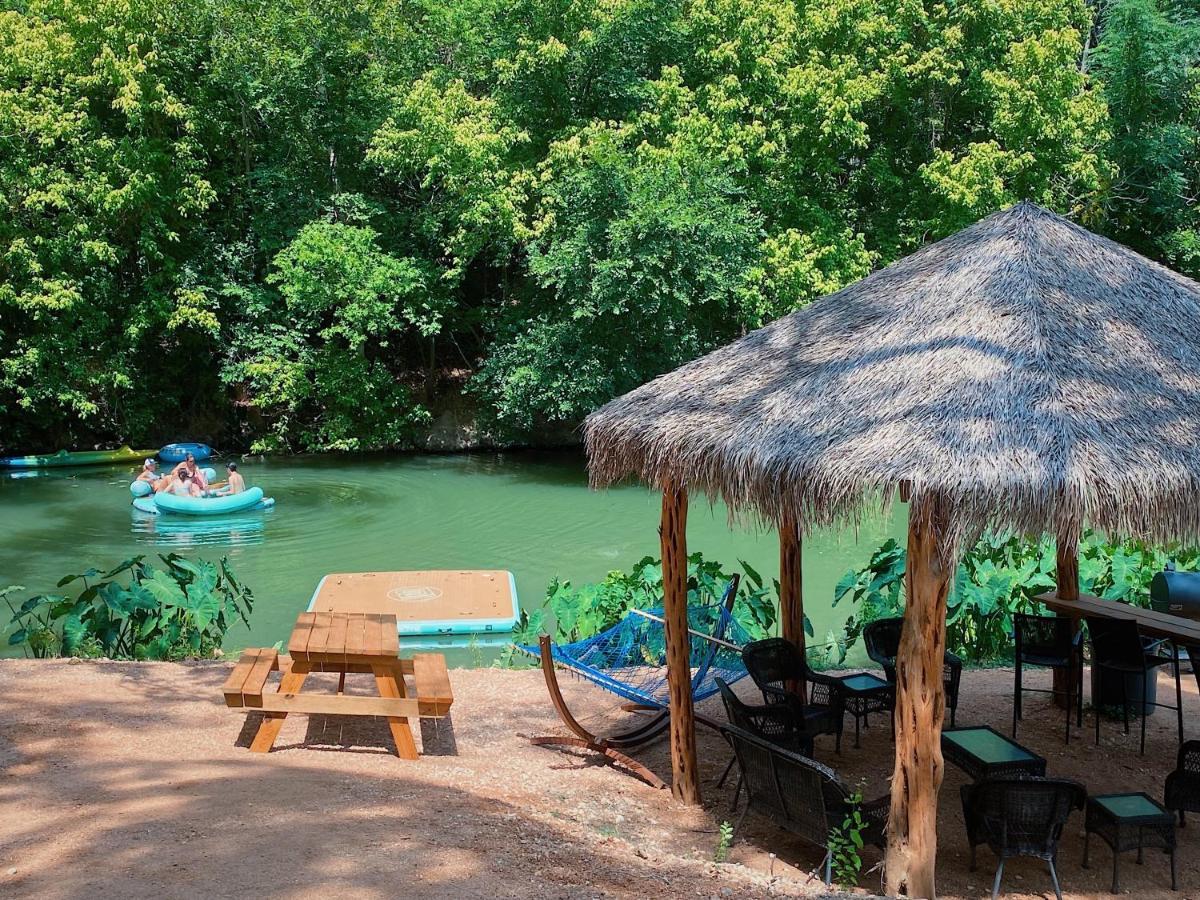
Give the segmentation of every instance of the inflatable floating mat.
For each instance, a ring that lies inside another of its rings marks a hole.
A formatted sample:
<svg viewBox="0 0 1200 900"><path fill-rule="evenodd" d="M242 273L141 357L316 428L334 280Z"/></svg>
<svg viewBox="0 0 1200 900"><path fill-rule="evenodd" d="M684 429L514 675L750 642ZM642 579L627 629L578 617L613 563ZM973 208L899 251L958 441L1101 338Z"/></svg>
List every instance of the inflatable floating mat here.
<svg viewBox="0 0 1200 900"><path fill-rule="evenodd" d="M435 570L330 574L321 579L308 607L309 612L392 613L396 618L400 636L432 636L465 635L495 632L510 634L520 614L515 581L511 572L503 570Z"/></svg>

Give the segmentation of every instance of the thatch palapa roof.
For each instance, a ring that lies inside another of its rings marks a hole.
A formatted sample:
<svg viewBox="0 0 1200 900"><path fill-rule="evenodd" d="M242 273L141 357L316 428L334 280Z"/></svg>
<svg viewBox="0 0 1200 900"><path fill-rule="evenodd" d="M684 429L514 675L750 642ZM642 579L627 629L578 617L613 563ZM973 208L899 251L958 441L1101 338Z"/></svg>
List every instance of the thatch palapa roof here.
<svg viewBox="0 0 1200 900"><path fill-rule="evenodd" d="M878 272L610 402L586 419L585 435L592 481L597 487L634 475L657 487L676 482L723 498L733 507L777 522L790 513L806 528L851 519L866 505L889 501L902 481L910 484L914 504L939 495L951 502L964 536L990 526L1035 533L1078 522L1112 533L1167 539L1200 539L1200 285L1036 205L1023 203L993 215Z"/></svg>

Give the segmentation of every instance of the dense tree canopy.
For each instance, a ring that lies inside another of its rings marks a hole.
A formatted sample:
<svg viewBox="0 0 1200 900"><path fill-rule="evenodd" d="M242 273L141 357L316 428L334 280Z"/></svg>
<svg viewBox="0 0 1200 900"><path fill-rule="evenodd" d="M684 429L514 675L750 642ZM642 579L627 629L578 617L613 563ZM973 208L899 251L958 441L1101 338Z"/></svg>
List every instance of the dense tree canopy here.
<svg viewBox="0 0 1200 900"><path fill-rule="evenodd" d="M1060 211L1194 277L1200 273L1200 1L1188 0L1008 0L974 3L898 0L257 0L0 0L0 413L0 448L42 450L87 443L203 436L228 445L304 450L405 447L440 407L465 394L494 433L516 436L575 421L599 402L855 279L998 208L1025 197Z"/></svg>

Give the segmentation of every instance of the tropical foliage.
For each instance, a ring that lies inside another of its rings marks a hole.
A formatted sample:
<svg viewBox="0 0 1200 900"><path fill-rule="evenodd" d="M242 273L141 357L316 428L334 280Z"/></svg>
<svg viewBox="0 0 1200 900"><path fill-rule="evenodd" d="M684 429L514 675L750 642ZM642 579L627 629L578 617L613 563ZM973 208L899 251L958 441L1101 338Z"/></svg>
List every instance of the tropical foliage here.
<svg viewBox="0 0 1200 900"><path fill-rule="evenodd" d="M686 0L538 0L9 0L0 3L0 343L0 445L19 451L122 441L155 444L184 430L229 445L305 450L403 447L464 390L493 429L518 434L574 421L599 402L1021 197L1056 208L1194 276L1200 273L1200 73L1195 0L1054 0L949 4L912 0Z"/></svg>
<svg viewBox="0 0 1200 900"><path fill-rule="evenodd" d="M548 587L543 607L524 614L515 638L518 643L536 644L539 633L549 631L557 642L569 642L593 635L620 621L630 609L650 609L662 606L662 561L646 556L628 572L612 571L600 583L575 586L569 581L554 579ZM778 583L765 584L762 576L745 562L738 561L744 573L732 611L735 618L753 638L768 636L776 621ZM688 560L688 606L714 606L720 602L731 578L719 562L705 560L701 553L693 553ZM811 625L806 621L806 628L811 632Z"/></svg>
<svg viewBox="0 0 1200 900"><path fill-rule="evenodd" d="M970 662L1010 658L1013 614L1044 612L1035 596L1056 588L1056 554L1052 538L1032 541L1014 535L990 534L983 537L960 562L948 602L947 648ZM1170 562L1182 571L1200 571L1200 551L1195 549L1154 547L1139 541L1109 542L1099 535L1088 532L1081 543L1079 561L1080 587L1084 592L1138 606L1148 606L1150 581ZM902 614L904 604L904 577L907 552L891 539L875 551L865 567L847 572L835 590L834 604L851 600L855 610L846 625L846 642L853 643L869 620Z"/></svg>
<svg viewBox="0 0 1200 900"><path fill-rule="evenodd" d="M91 567L83 573L64 576L58 583L59 589L79 582L83 586L77 595L38 594L16 604L11 596L22 589L14 586L0 591L12 614L8 645L23 647L28 654L38 658L67 656L157 660L207 657L220 648L227 630L239 620L248 626L254 595L238 581L224 558L217 564L172 554L160 557L161 568L146 562L143 556L134 557L106 571Z"/></svg>

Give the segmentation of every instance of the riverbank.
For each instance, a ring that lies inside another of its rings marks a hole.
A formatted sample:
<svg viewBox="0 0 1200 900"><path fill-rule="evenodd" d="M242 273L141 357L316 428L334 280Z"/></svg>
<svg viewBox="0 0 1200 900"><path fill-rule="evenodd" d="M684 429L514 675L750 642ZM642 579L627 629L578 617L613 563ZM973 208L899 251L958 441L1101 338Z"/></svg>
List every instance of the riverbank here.
<svg viewBox="0 0 1200 900"><path fill-rule="evenodd" d="M422 729L423 758L412 764L391 756L383 723L347 724L332 718L290 718L270 756L249 754L247 717L224 707L219 691L228 663L131 663L1 660L0 668L0 894L73 900L105 895L131 897L386 897L408 894L423 897L749 897L823 894L804 874L819 862L819 853L751 815L724 865L712 863L720 822L731 817L732 784L714 787L729 754L720 737L702 728L699 737L705 807L694 811L589 757L530 746L526 736L559 731L539 671L452 670L456 702L449 726ZM1050 774L1079 778L1095 791L1142 790L1157 797L1175 757L1174 718L1164 713L1151 719L1145 757L1137 756L1137 731L1126 738L1116 722L1103 725L1101 747L1092 746L1090 719L1068 749L1061 743L1061 717L1042 701L1031 698L1020 740L1048 758ZM947 898L986 895L995 862L982 848L979 872L969 873L958 796L963 774L951 766L940 799L939 895ZM815 753L871 798L887 790L892 745L877 721L856 751L849 740L840 757L823 737ZM1011 669L965 672L958 724L987 722L1006 733L1011 700ZM1081 869L1083 820L1077 812L1064 835L1059 870L1067 897L1093 896L1107 890L1110 856L1100 847L1090 870ZM1139 897L1171 897L1165 858L1150 852L1143 867L1123 859L1122 884ZM595 728L617 712L613 698L576 679L562 679L568 700ZM1018 859L1005 870L1006 897L1046 897L1049 887L1043 863ZM1185 897L1200 886L1199 838L1189 829L1180 832L1180 886ZM636 754L662 775L670 770L665 740ZM1190 712L1199 701L1191 678L1184 699ZM864 885L879 887L878 871L863 876ZM866 867L879 863L878 851L867 849ZM710 700L703 711L724 718Z"/></svg>

